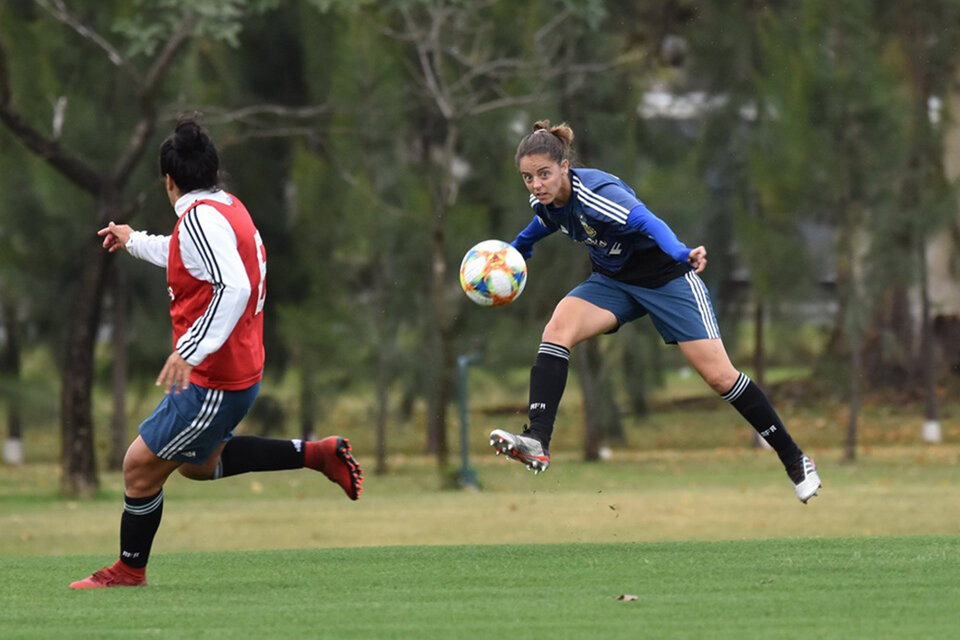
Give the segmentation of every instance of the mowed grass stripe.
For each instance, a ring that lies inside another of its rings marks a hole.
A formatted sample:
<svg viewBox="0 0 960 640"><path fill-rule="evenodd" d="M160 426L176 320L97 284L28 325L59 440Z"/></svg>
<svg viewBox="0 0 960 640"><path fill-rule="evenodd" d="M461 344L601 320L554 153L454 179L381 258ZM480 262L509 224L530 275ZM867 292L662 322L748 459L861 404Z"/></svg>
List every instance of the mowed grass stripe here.
<svg viewBox="0 0 960 640"><path fill-rule="evenodd" d="M1 557L0 626L4 638L120 638L158 637L239 638L445 638L547 637L552 638L839 638L950 637L958 623L960 538L953 536L790 539L712 542L482 546L382 547L244 552L158 554L153 560L147 588L70 592L66 584L103 563L103 557ZM616 601L619 594L636 594L637 602Z"/></svg>
<svg viewBox="0 0 960 640"><path fill-rule="evenodd" d="M960 446L879 451L851 466L837 463L838 451L818 456L825 485L820 496L802 506L775 456L767 451L662 452L631 456L623 454L600 465L560 457L547 473L535 477L519 465L489 456L475 465L484 488L479 492L440 490L436 466L419 461L396 462L387 476L369 475L362 500L353 503L321 475L309 471L251 474L203 484L174 476L165 488L164 518L153 549L160 553L198 551L358 546L624 542L797 537L852 537L868 535L960 535L960 482L956 473ZM104 474L104 493L94 501L68 501L57 498L57 469L49 467L0 468L0 555L100 553L107 557L115 553L123 499L119 474Z"/></svg>

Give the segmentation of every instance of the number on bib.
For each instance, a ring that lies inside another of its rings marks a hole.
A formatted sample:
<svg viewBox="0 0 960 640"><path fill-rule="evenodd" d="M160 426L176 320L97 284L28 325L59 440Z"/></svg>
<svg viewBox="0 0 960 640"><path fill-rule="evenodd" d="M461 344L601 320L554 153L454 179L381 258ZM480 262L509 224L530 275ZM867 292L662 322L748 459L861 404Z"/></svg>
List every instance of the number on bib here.
<svg viewBox="0 0 960 640"><path fill-rule="evenodd" d="M257 303L255 311L255 315L261 313L265 304L266 292L265 284L267 267L266 264L266 251L259 232L257 230L254 235L255 245L259 268L260 276L258 287L258 292Z"/></svg>

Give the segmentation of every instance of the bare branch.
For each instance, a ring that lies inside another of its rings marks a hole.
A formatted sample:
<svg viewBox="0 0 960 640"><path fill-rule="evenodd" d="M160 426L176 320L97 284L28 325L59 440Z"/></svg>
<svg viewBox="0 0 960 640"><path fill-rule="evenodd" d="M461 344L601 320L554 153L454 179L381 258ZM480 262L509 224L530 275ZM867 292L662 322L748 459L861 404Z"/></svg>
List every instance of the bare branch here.
<svg viewBox="0 0 960 640"><path fill-rule="evenodd" d="M190 11L184 13L179 24L170 36L148 72L141 90L141 99L150 99L167 75L173 62L193 33L195 28L195 22L196 16Z"/></svg>
<svg viewBox="0 0 960 640"><path fill-rule="evenodd" d="M346 169L346 163L340 161L327 145L318 138L312 138L310 147L328 161L329 166L335 170L340 178L363 197L369 200L373 206L383 213L399 218L409 217L409 211L391 202L380 197L375 190L364 184L357 176Z"/></svg>
<svg viewBox="0 0 960 640"><path fill-rule="evenodd" d="M470 85L476 79L485 77L498 78L515 76L517 72L530 65L525 62L513 59L504 59L492 60L482 64L477 64L449 49L446 53L469 70L460 74L458 80L450 86L451 91L455 92ZM500 73L512 71L514 73Z"/></svg>
<svg viewBox="0 0 960 640"><path fill-rule="evenodd" d="M317 133L316 129L309 127L278 127L276 128L250 130L237 134L230 134L220 137L218 146L223 149L243 144L251 140L260 139L280 139L299 138L312 139L316 137Z"/></svg>
<svg viewBox="0 0 960 640"><path fill-rule="evenodd" d="M124 70L131 79L139 85L142 79L137 70L124 55L123 55L102 36L90 26L85 24L77 17L70 12L63 0L53 0L52 4L49 0L34 0L34 3L43 9L55 19L74 30L77 34L91 42L105 53L112 64Z"/></svg>
<svg viewBox="0 0 960 640"><path fill-rule="evenodd" d="M78 157L64 150L57 141L44 135L26 121L13 104L10 84L8 58L4 42L0 38L0 120L23 145L42 158L72 182L85 191L95 195L100 191L103 180L102 176L89 165Z"/></svg>
<svg viewBox="0 0 960 640"><path fill-rule="evenodd" d="M483 102L470 107L467 111L467 115L477 115L503 108L533 104L543 100L543 94L538 93L519 96L509 96Z"/></svg>
<svg viewBox="0 0 960 640"><path fill-rule="evenodd" d="M268 126L260 119L264 116L273 116L279 119L302 120L308 120L332 112L332 108L327 104L294 107L272 104L264 104L260 105L252 105L232 111L224 111L217 107L211 106L198 108L204 115L205 124L220 124L243 123L255 126Z"/></svg>
<svg viewBox="0 0 960 640"><path fill-rule="evenodd" d="M412 35L420 65L421 73L427 89L444 118L449 121L455 117L456 113L450 99L448 88L437 68L440 53L438 45L439 39L439 31L442 17L439 10L432 12L430 29L428 33L422 31L418 28L415 20L406 7L402 7L401 12L407 28L407 33Z"/></svg>
<svg viewBox="0 0 960 640"><path fill-rule="evenodd" d="M534 36L534 41L538 43L551 36L553 31L573 13L569 6L552 17L550 21L545 24L537 30Z"/></svg>
<svg viewBox="0 0 960 640"><path fill-rule="evenodd" d="M0 37L0 106L6 107L10 102L12 98L6 50L2 37Z"/></svg>
<svg viewBox="0 0 960 640"><path fill-rule="evenodd" d="M143 154L147 143L157 125L156 108L154 101L156 92L167 76L174 61L193 33L194 16L188 12L183 15L180 23L170 36L147 73L144 81L140 87L139 97L141 116L131 136L126 149L114 167L112 178L119 185L124 185Z"/></svg>
<svg viewBox="0 0 960 640"><path fill-rule="evenodd" d="M60 96L53 104L53 116L51 128L52 135L52 139L59 140L62 134L63 127L68 100L66 96Z"/></svg>
<svg viewBox="0 0 960 640"><path fill-rule="evenodd" d="M112 220L117 223L125 223L129 221L137 211L145 205L151 192L157 191L157 183L151 182L149 186L139 191L132 202L124 206L119 215Z"/></svg>

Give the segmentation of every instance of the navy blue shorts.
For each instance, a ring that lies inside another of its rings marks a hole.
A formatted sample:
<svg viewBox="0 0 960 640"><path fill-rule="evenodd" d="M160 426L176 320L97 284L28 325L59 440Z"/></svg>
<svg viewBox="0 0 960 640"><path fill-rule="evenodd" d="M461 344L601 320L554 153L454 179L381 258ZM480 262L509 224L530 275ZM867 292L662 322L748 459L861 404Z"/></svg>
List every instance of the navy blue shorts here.
<svg viewBox="0 0 960 640"><path fill-rule="evenodd" d="M246 389L235 391L204 388L191 383L187 389L178 393L168 392L153 413L139 426L140 436L154 454L163 459L199 464L207 460L216 450L219 445L233 437L233 431L247 413L259 393L260 382Z"/></svg>
<svg viewBox="0 0 960 640"><path fill-rule="evenodd" d="M701 339L721 338L707 289L702 280L691 271L657 288L649 288L622 283L599 273L593 273L590 277L567 294L587 301L614 314L621 325L649 314L656 328L667 344Z"/></svg>

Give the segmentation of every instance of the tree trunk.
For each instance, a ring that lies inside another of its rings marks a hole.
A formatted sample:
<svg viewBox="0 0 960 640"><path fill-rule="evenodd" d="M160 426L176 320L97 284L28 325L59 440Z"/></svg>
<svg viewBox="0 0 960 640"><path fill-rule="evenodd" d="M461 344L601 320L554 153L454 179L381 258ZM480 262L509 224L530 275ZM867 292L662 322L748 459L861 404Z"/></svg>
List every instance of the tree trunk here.
<svg viewBox="0 0 960 640"><path fill-rule="evenodd" d="M300 435L303 441L307 441L316 437L315 429L316 411L316 391L314 388L314 368L311 362L304 362L301 358L300 401L300 410L299 414L300 428Z"/></svg>
<svg viewBox="0 0 960 640"><path fill-rule="evenodd" d="M387 471L387 436L386 438L389 404L388 399L389 381L389 364L385 349L381 349L377 359L376 408L375 422L376 426L376 454L375 475L384 475Z"/></svg>
<svg viewBox="0 0 960 640"><path fill-rule="evenodd" d="M624 341L623 360L624 382L631 411L636 417L643 418L649 414L649 407L647 399L647 390L654 376L650 375L650 371L656 363L650 363L651 358L646 357L648 349L643 341L644 337L639 335L637 331L630 331L619 337Z"/></svg>
<svg viewBox="0 0 960 640"><path fill-rule="evenodd" d="M69 318L61 402L61 489L64 494L77 497L91 497L99 487L95 450L92 410L92 395L95 339L99 325L106 267L111 254L102 249L95 239L87 247L76 298L73 302ZM99 219L102 224L107 219L106 212L119 209L101 201Z"/></svg>
<svg viewBox="0 0 960 640"><path fill-rule="evenodd" d="M860 328L855 320L849 323L850 373L849 387L848 420L843 461L852 463L856 458L856 450L858 435L858 431L860 400L860 379L862 374Z"/></svg>
<svg viewBox="0 0 960 640"><path fill-rule="evenodd" d="M929 303L933 312L931 320L932 326L935 330L931 337L935 351L939 352L941 359L953 369L955 373L960 372L960 264L956 258L960 253L960 209L949 225L927 243L925 254L926 282ZM950 184L955 184L960 177L960 117L945 118L946 131L943 137L943 165L944 179ZM949 114L960 114L960 57L953 66L953 81L948 84L945 112Z"/></svg>
<svg viewBox="0 0 960 640"><path fill-rule="evenodd" d="M577 353L578 377L580 381L583 400L584 427L583 434L583 456L586 461L598 461L601 436L600 416L592 410L597 401L597 390L599 383L596 378L591 351L596 351L596 341L590 340L580 344Z"/></svg>
<svg viewBox="0 0 960 640"><path fill-rule="evenodd" d="M2 303L2 320L6 335L6 339L0 362L0 372L7 381L10 392L6 394L7 414L7 438L4 444L3 453L3 459L5 463L18 465L24 462L22 443L22 426L20 396L18 386L21 370L21 355L19 335L19 324L15 306L10 300L4 299Z"/></svg>
<svg viewBox="0 0 960 640"><path fill-rule="evenodd" d="M436 454L439 467L446 468L449 451L446 423L447 410L450 397L452 359L452 324L453 318L446 294L449 285L446 252L446 225L449 212L457 197L458 186L453 170L460 127L455 120L447 119L444 140L435 168L437 181L431 190L434 214L431 237L433 259L430 290L432 311L431 356L433 365L427 379L430 384L428 391L428 452Z"/></svg>
<svg viewBox="0 0 960 640"><path fill-rule="evenodd" d="M113 381L113 413L110 434L110 447L108 463L110 469L121 470L123 466L123 461L128 444L126 409L126 400L128 385L128 363L127 330L129 307L127 285L121 269L114 269L112 281L112 303Z"/></svg>
<svg viewBox="0 0 960 640"><path fill-rule="evenodd" d="M375 293L378 303L374 309L377 315L375 323L378 347L376 358L375 424L376 438L376 450L375 475L384 475L387 471L387 430L389 399L390 367L389 357L390 351L388 344L391 339L391 333L388 320L389 312L387 301L389 297L385 280L389 270L387 265L378 261L376 274Z"/></svg>
<svg viewBox="0 0 960 640"><path fill-rule="evenodd" d="M846 329L849 352L849 388L848 419L843 462L853 462L856 458L856 453L861 395L861 379L863 375L863 329L862 314L864 314L858 264L863 254L862 248L858 246L856 228L846 231L839 244L843 252L843 257L838 268L838 282L841 291L846 291L846 302L843 320Z"/></svg>
<svg viewBox="0 0 960 640"><path fill-rule="evenodd" d="M102 249L93 231L111 220L121 224L133 213L133 207L123 207L122 193L147 148L156 124L156 104L159 88L164 84L173 64L195 31L197 18L192 12L186 12L149 63L149 71L141 76L131 64L124 64L120 74L136 73L138 118L125 147L118 156L107 178L79 155L75 155L61 144L59 134L49 137L36 128L16 108L17 101L11 93L10 72L5 45L0 40L0 121L32 152L80 189L96 198L98 227L91 229L92 240L85 251L75 300L69 304L61 397L61 490L70 496L85 497L92 496L99 486L96 466L92 411L92 393L95 341L99 324L106 268L111 255ZM71 26L80 34L95 41L99 36L86 25L81 29Z"/></svg>
<svg viewBox="0 0 960 640"><path fill-rule="evenodd" d="M942 440L936 391L937 365L937 359L934 352L931 327L929 290L927 282L928 274L925 260L926 256L925 245L921 241L919 254L921 303L921 365L923 369L922 374L925 396L925 419L923 429L923 439L928 442L938 443Z"/></svg>
<svg viewBox="0 0 960 640"><path fill-rule="evenodd" d="M449 449L446 427L447 406L449 401L449 381L448 370L450 331L445 317L447 313L444 291L446 287L445 243L442 222L436 220L433 236L433 265L431 277L432 317L428 325L430 349L426 379L428 383L427 452L435 455L440 468L446 467Z"/></svg>
<svg viewBox="0 0 960 640"><path fill-rule="evenodd" d="M583 398L584 420L584 459L588 461L598 460L601 442L623 442L624 434L618 406L613 393L613 388L606 376L603 359L598 340L594 339L581 343L577 348L578 355L577 363Z"/></svg>

